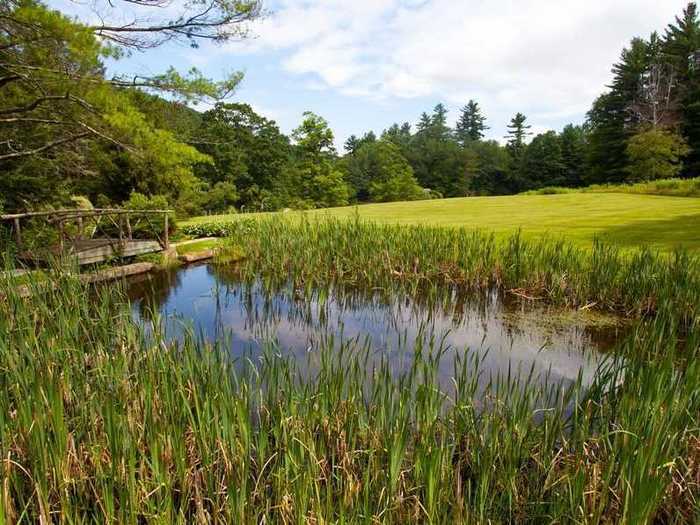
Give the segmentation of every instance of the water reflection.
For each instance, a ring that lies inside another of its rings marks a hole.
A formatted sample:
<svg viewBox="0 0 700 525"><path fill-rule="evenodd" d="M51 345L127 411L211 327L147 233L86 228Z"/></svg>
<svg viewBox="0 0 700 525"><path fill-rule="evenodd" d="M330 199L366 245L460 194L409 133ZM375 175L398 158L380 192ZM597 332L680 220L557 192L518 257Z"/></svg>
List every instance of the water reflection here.
<svg viewBox="0 0 700 525"><path fill-rule="evenodd" d="M388 360L397 374L410 365L410 352L418 340L428 344L431 339L447 349L446 356L462 353L466 349L478 353L484 378L521 370L566 385L576 381L579 372L585 385L591 381L603 353L615 342L618 334L609 330L596 330L578 323L554 327L542 322L552 313L544 307L536 309L521 302L505 300L497 293L479 294L459 294L453 291L436 303L418 295L410 297L405 294L388 295L382 291L341 290L337 289L302 292L288 285L270 291L271 285L261 280L246 284L240 280L235 270L206 264L148 274L131 282L128 291L136 318L147 322L155 311L159 313L170 337L179 339L188 327L209 341L226 339L234 356L259 354L267 342L274 340L283 354L305 362L322 341L354 339L371 346L373 354ZM440 363L440 383L448 384L453 374L453 359L445 358Z"/></svg>

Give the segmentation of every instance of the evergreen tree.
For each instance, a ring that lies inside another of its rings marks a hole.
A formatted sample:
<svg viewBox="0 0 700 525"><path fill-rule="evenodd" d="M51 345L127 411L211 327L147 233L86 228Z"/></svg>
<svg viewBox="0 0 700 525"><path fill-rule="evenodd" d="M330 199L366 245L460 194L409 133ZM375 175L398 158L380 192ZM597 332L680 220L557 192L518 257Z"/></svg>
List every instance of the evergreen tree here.
<svg viewBox="0 0 700 525"><path fill-rule="evenodd" d="M509 133L504 137L508 139L508 148L514 159L519 158L524 148L526 137L531 134L528 130L532 127L528 124L526 124L526 116L519 111L511 120L507 127Z"/></svg>
<svg viewBox="0 0 700 525"><path fill-rule="evenodd" d="M644 40L635 37L628 48L623 49L620 60L612 69L614 77L609 91L597 98L587 116L587 123L590 129L587 159L588 172L586 176L586 183L623 182L626 178L627 157L626 148L627 140L632 136L638 123L628 109L638 97L642 77L647 69L649 61L649 47Z"/></svg>
<svg viewBox="0 0 700 525"><path fill-rule="evenodd" d="M346 140L344 144L344 148L348 154L354 154L357 149L358 149L359 145L359 139L353 134Z"/></svg>
<svg viewBox="0 0 700 525"><path fill-rule="evenodd" d="M535 137L529 145L523 149L522 163L520 167L517 191L541 188L547 186L561 186L566 184L566 167L562 153L560 139L554 131L549 131Z"/></svg>
<svg viewBox="0 0 700 525"><path fill-rule="evenodd" d="M411 142L412 136L410 124L406 122L402 125L394 124L382 133L381 139L391 142L399 147L403 155L407 157Z"/></svg>
<svg viewBox="0 0 700 525"><path fill-rule="evenodd" d="M485 124L486 119L482 114L477 102L471 100L462 108L461 113L456 125L455 132L456 138L463 146L470 141L476 141L481 140L484 136L484 131L489 129Z"/></svg>
<svg viewBox="0 0 700 525"><path fill-rule="evenodd" d="M684 11L681 17L676 17L675 23L669 25L666 30L664 38L664 52L673 65L678 75L680 107L681 132L690 148L690 153L685 164L685 176L700 176L700 16L695 2L690 2Z"/></svg>
<svg viewBox="0 0 700 525"><path fill-rule="evenodd" d="M430 116L425 112L423 112L420 117L417 127L418 133L426 133L431 129L433 122Z"/></svg>
<svg viewBox="0 0 700 525"><path fill-rule="evenodd" d="M438 103L434 108L431 118L431 135L438 140L445 140L450 137L451 131L447 123L447 116L448 110L442 103Z"/></svg>
<svg viewBox="0 0 700 525"><path fill-rule="evenodd" d="M577 187L583 185L585 173L586 135L584 128L581 126L575 126L569 123L562 131L559 137L561 152L561 157L564 167L564 185L570 187Z"/></svg>

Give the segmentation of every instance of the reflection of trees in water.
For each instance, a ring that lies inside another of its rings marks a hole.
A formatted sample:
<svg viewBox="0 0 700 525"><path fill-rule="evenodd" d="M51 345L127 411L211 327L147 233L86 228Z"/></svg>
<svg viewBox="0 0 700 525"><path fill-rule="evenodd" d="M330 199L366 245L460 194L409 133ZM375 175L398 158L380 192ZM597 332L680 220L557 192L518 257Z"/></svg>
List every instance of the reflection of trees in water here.
<svg viewBox="0 0 700 525"><path fill-rule="evenodd" d="M129 285L127 289L127 295L131 301L136 304L140 318L146 321L154 321L154 315L159 313L165 305L170 295L181 286L183 275L179 269L164 269L137 276L129 280Z"/></svg>
<svg viewBox="0 0 700 525"><path fill-rule="evenodd" d="M351 314L370 316L390 329L397 330L407 324L415 326L419 324L429 326L437 319L450 319L453 327L464 325L466 314L485 325L501 307L501 296L495 291L475 291L456 286L450 287L428 284L408 287L400 285L390 288L375 289L336 283L325 287L305 287L291 282L265 276L256 276L236 265L209 265L209 271L218 283L225 285L227 295L239 303L245 311L245 328L253 330L258 326L274 326L284 319L293 325L318 330L328 330L330 321Z"/></svg>
<svg viewBox="0 0 700 525"><path fill-rule="evenodd" d="M216 340L233 330L248 333L260 341L275 337L277 332L318 337L324 335L347 335L346 327L361 332L373 332L375 336L401 334L407 329L428 334L438 328L442 330L459 329L473 323L484 334L496 330L506 342L526 335L541 336L546 332L539 323L527 322L519 315L528 311L530 318L547 319L549 310L541 305L492 290L474 290L456 285L450 287L427 284L375 289L345 284L335 284L321 288L260 276L255 276L235 265L210 265L204 268L211 294L202 324L207 326L207 336ZM190 267L167 271L156 272L138 282L131 281L130 298L135 299L141 319L152 321L154 312L162 311L168 300L179 288L188 286L186 274L194 268ZM582 339L598 347L607 348L619 338L616 330L587 327L579 324L559 327L551 333L554 337L573 333L579 347ZM237 311L241 314L232 321L231 314ZM200 278L205 272L198 271Z"/></svg>

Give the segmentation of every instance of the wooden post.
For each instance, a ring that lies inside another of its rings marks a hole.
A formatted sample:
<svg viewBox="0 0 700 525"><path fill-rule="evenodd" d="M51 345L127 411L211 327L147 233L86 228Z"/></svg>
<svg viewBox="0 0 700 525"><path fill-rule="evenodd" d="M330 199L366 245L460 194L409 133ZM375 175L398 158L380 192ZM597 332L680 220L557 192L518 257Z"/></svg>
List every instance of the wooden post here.
<svg viewBox="0 0 700 525"><path fill-rule="evenodd" d="M127 234L128 240L133 240L133 236L132 229L130 222L130 218L128 213L127 212L126 218L126 222Z"/></svg>
<svg viewBox="0 0 700 525"><path fill-rule="evenodd" d="M20 220L19 218L14 218L14 224L15 236L18 249L21 249L22 247L23 242L22 238Z"/></svg>
<svg viewBox="0 0 700 525"><path fill-rule="evenodd" d="M123 250L125 244L123 236L123 215L119 214L118 219L119 225L118 223L119 231L119 242L120 250Z"/></svg>
<svg viewBox="0 0 700 525"><path fill-rule="evenodd" d="M64 227L63 220L59 219L58 224L59 222L59 246L61 253L63 253L64 247Z"/></svg>
<svg viewBox="0 0 700 525"><path fill-rule="evenodd" d="M169 219L168 214L169 213L165 212L164 223L164 249L167 250L169 249Z"/></svg>

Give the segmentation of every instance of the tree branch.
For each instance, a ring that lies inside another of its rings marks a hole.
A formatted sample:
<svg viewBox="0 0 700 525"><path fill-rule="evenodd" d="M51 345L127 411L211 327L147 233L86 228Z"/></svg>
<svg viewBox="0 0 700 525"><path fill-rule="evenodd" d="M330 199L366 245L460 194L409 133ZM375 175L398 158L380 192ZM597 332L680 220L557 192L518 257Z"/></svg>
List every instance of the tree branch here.
<svg viewBox="0 0 700 525"><path fill-rule="evenodd" d="M80 139L90 135L90 131L86 131L80 133L52 141L40 147L29 150L27 150L0 155L0 162L13 159L35 155L60 145Z"/></svg>

